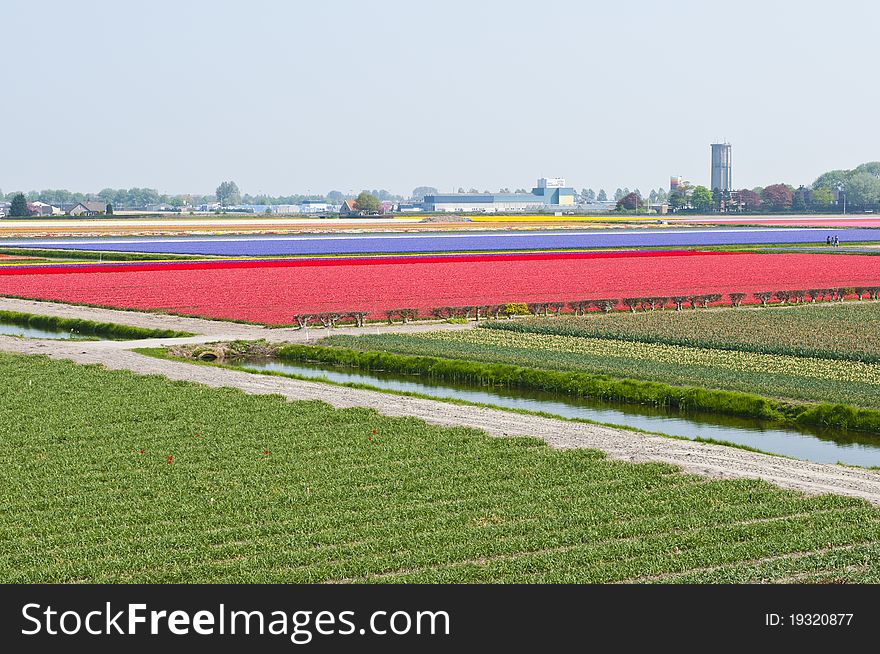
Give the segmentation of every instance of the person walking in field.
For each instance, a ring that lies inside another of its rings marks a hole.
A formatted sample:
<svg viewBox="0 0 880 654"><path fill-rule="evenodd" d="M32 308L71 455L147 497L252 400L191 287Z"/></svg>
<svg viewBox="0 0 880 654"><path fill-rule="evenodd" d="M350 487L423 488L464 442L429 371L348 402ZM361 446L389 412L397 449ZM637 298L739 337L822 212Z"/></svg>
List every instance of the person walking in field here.
<svg viewBox="0 0 880 654"><path fill-rule="evenodd" d="M832 239L831 235L828 235L826 238L826 245L830 246L832 241Z"/></svg>

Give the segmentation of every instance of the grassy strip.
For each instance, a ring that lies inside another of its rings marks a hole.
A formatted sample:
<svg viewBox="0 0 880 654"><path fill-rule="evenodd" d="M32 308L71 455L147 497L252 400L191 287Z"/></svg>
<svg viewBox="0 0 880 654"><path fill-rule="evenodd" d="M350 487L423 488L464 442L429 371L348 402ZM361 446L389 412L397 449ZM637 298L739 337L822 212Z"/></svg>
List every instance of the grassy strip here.
<svg viewBox="0 0 880 654"><path fill-rule="evenodd" d="M345 348L299 345L280 346L277 357L281 359L342 364L360 368L419 375L452 381L464 380L610 400L702 411L761 419L779 423L793 423L819 427L880 433L880 411L862 409L842 404L793 404L746 393L688 387L678 387L656 382L614 378L586 373L536 369L500 363L488 364L472 361L421 356L407 356L382 352L364 351Z"/></svg>
<svg viewBox="0 0 880 654"><path fill-rule="evenodd" d="M4 254L51 259L81 260L92 261L125 261L172 260L191 260L211 258L211 255L158 254L108 251L96 251L82 250L0 247L0 254Z"/></svg>
<svg viewBox="0 0 880 654"><path fill-rule="evenodd" d="M0 323L4 323L50 331L71 332L88 336L100 336L115 340L129 340L151 338L169 338L194 336L193 333L180 331L144 328L120 324L99 322L81 319L75 319L10 311L0 310Z"/></svg>
<svg viewBox="0 0 880 654"><path fill-rule="evenodd" d="M475 429L443 428L410 418L390 418L362 408L336 410L320 402L287 402L276 396L257 395L30 356L0 354L0 377L8 381L8 392L0 394L0 413L6 420L0 459L0 578L7 583L59 582L296 583L348 580L519 582L536 575L586 583L730 567L834 545L855 548L880 539L880 512L860 500L835 496L808 497L756 480L715 480L684 475L674 466L613 461L591 450L553 450L537 439L494 439ZM852 562L818 554L810 570L842 574Z"/></svg>

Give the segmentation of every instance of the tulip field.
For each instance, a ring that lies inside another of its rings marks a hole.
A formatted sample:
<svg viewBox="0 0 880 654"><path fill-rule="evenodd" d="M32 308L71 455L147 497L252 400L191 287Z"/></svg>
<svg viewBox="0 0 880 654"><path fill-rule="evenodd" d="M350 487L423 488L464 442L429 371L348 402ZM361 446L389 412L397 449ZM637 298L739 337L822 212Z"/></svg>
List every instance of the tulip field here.
<svg viewBox="0 0 880 654"><path fill-rule="evenodd" d="M612 339L525 332L484 328L470 331L441 331L413 334L391 334L355 336L331 336L324 343L362 350L508 364L529 368L574 371L685 386L744 392L780 399L792 399L815 402L834 402L875 409L880 408L880 364L760 353Z"/></svg>
<svg viewBox="0 0 880 654"><path fill-rule="evenodd" d="M613 461L592 450L553 450L538 439L493 438L469 428L440 428L412 418L390 418L362 408L338 410L319 402L288 402L277 396L255 395L61 361L0 353L4 447L0 449L0 577L6 583L52 583L581 582L643 581L732 582L776 581L879 582L880 511L861 500L832 495L808 496L754 480L722 480L686 475L668 464Z"/></svg>
<svg viewBox="0 0 880 654"><path fill-rule="evenodd" d="M602 298L703 293L757 292L782 288L845 287L877 284L880 279L880 257L852 255L723 253L690 251L613 252L464 255L444 255L345 259L261 260L0 266L0 295L174 313L274 325L291 324L296 313L336 311L365 311L371 319L383 319L385 309L417 307L423 317L434 306L567 301Z"/></svg>
<svg viewBox="0 0 880 654"><path fill-rule="evenodd" d="M515 321L494 321L485 325L489 328L541 334L603 338L705 348L871 362L880 363L880 302L823 302L768 308L753 307L732 311L647 311L583 316L562 316L550 320L543 318L528 318Z"/></svg>
<svg viewBox="0 0 880 654"><path fill-rule="evenodd" d="M577 250L601 248L665 248L788 244L823 245L830 232L837 235L843 244L880 241L880 230L869 226L862 228L829 229L796 227L710 227L571 230L465 231L419 234L369 234L224 236L212 237L91 238L2 240L0 245L7 248L35 248L140 253L205 255L233 257L264 257L293 256L424 253Z"/></svg>

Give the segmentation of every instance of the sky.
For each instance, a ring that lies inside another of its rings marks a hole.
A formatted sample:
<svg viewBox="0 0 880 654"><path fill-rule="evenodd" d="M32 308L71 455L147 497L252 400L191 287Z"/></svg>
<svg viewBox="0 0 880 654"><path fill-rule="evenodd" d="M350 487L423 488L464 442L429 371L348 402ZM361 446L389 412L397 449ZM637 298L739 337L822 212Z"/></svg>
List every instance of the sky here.
<svg viewBox="0 0 880 654"><path fill-rule="evenodd" d="M880 2L803 0L554 2L474 0L166 1L139 2L4 0L0 4L0 74L5 90L0 106L0 188L3 192L59 188L93 193L103 188L150 187L166 193L212 193L221 180L235 180L243 192L279 195L383 188L406 196L416 185L434 186L441 190L532 187L539 176L563 176L575 188L667 188L670 175L681 175L696 184L709 184L711 143L726 139L733 145L733 185L738 188L774 183L809 184L823 171L880 159L876 27L880 22Z"/></svg>

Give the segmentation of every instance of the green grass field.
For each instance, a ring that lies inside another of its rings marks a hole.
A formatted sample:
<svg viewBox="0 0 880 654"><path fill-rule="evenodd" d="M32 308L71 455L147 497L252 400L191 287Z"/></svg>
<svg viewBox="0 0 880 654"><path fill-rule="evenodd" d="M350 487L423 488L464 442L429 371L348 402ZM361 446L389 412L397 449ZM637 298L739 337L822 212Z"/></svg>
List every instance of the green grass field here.
<svg viewBox="0 0 880 654"><path fill-rule="evenodd" d="M448 582L765 581L769 580L880 582L880 511L859 500L832 496L810 498L757 481L724 481L686 475L667 465L615 462L592 450L555 451L534 439L493 439L476 430L433 427L414 419L385 418L365 409L336 410L318 402L289 403L276 396L257 396L34 357L0 354L2 447L0 473L0 578L5 582L315 582L327 581Z"/></svg>
<svg viewBox="0 0 880 654"><path fill-rule="evenodd" d="M755 394L771 398L812 402L840 403L872 409L880 408L880 364L775 355L588 337L541 334L494 329L370 335L356 337L337 335L323 340L322 344L365 350L515 365L530 368L578 372L668 384Z"/></svg>
<svg viewBox="0 0 880 654"><path fill-rule="evenodd" d="M581 317L535 318L513 321L492 321L485 324L490 328L522 332L618 339L652 343L726 349L762 353L876 362L880 362L880 302L833 302L782 307L699 310L596 314Z"/></svg>

